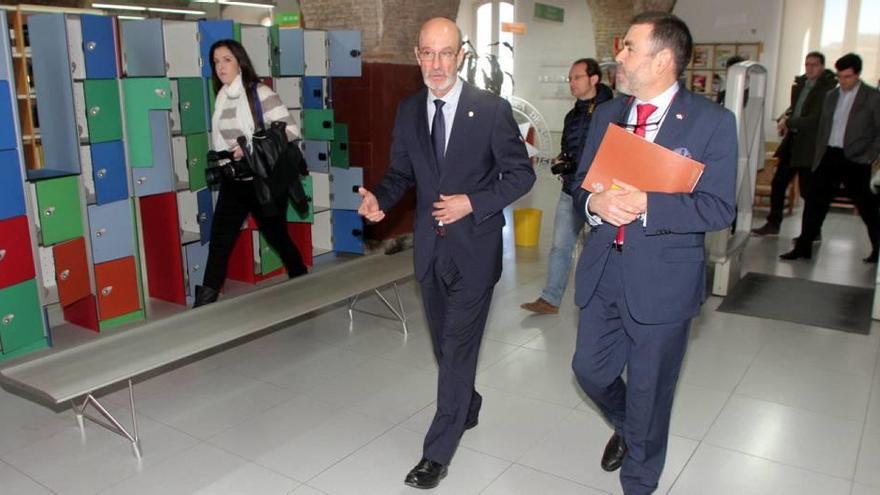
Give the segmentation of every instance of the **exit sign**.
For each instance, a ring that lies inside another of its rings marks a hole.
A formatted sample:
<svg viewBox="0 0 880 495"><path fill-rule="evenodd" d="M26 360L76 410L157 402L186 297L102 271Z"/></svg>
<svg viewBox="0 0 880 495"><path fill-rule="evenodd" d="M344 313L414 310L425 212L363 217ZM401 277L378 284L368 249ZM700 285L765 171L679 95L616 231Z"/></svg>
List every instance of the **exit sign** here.
<svg viewBox="0 0 880 495"><path fill-rule="evenodd" d="M281 27L300 27L300 22L301 20L299 12L282 12L275 15L276 24Z"/></svg>
<svg viewBox="0 0 880 495"><path fill-rule="evenodd" d="M535 3L534 18L558 22L564 22L564 9L559 7L540 3Z"/></svg>

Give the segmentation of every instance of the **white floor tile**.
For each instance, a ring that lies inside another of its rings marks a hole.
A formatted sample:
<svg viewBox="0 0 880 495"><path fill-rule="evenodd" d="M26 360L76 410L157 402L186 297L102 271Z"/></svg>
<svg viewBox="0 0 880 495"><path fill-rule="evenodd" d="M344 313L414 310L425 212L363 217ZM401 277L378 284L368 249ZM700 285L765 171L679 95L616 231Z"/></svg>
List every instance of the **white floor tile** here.
<svg viewBox="0 0 880 495"><path fill-rule="evenodd" d="M421 459L422 439L420 435L401 428L395 428L311 480L309 484L330 495L390 495L395 494L408 495L413 493L413 489L403 484L406 473ZM466 448L459 447L450 465L448 474L438 487L425 493L464 495L480 493L511 464L510 463Z"/></svg>
<svg viewBox="0 0 880 495"><path fill-rule="evenodd" d="M705 345L698 341L694 341L689 344L680 376L680 382L722 392L732 392L742 379L756 354L730 351L712 346Z"/></svg>
<svg viewBox="0 0 880 495"><path fill-rule="evenodd" d="M721 411L730 394L683 383L678 383L676 394L673 405L670 427L670 433L676 435L695 440L702 440Z"/></svg>
<svg viewBox="0 0 880 495"><path fill-rule="evenodd" d="M878 341L873 337L791 324L796 328L788 332L777 332L771 335L758 357L756 363L772 362L807 366L832 371L858 375L868 378L873 377L878 351Z"/></svg>
<svg viewBox="0 0 880 495"><path fill-rule="evenodd" d="M547 495L604 495L604 492L575 483L571 481L523 466L515 463L509 468L484 491L482 495L532 495L536 494Z"/></svg>
<svg viewBox="0 0 880 495"><path fill-rule="evenodd" d="M52 493L46 488L4 462L0 461L0 485L4 493L19 495L48 495Z"/></svg>
<svg viewBox="0 0 880 495"><path fill-rule="evenodd" d="M790 465L848 479L853 476L862 423L844 420L778 404L735 395L728 403L704 440L707 443Z"/></svg>
<svg viewBox="0 0 880 495"><path fill-rule="evenodd" d="M302 484L288 495L328 495L324 492L320 491L308 485Z"/></svg>
<svg viewBox="0 0 880 495"><path fill-rule="evenodd" d="M704 495L710 493L714 495L847 495L851 486L849 481L770 461L761 458L708 445L702 443L687 465L670 491L669 495Z"/></svg>
<svg viewBox="0 0 880 495"><path fill-rule="evenodd" d="M854 483L852 490L851 495L880 495L880 488L863 485L858 483Z"/></svg>
<svg viewBox="0 0 880 495"><path fill-rule="evenodd" d="M44 439L76 425L74 414L68 409L57 412L45 406L22 397L0 389L0 456L14 450Z"/></svg>
<svg viewBox="0 0 880 495"><path fill-rule="evenodd" d="M527 397L546 401L572 408L577 406L584 398L571 369L571 358L533 349L521 348L496 364L478 373L477 384L483 384Z"/></svg>
<svg viewBox="0 0 880 495"><path fill-rule="evenodd" d="M102 492L102 494L136 495L141 494L147 495L160 493L164 495L178 494L183 495L195 493L204 494L240 494L247 493L271 495L285 495L292 491L299 483L213 446L202 443L190 449L173 456L161 463L145 470Z"/></svg>
<svg viewBox="0 0 880 495"><path fill-rule="evenodd" d="M880 428L867 426L862 437L855 478L855 482L880 488Z"/></svg>

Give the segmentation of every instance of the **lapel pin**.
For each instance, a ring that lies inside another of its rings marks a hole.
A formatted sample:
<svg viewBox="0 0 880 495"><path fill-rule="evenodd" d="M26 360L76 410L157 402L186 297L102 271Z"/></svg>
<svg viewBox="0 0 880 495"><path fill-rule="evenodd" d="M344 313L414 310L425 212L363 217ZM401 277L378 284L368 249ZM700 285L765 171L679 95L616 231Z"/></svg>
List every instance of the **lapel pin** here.
<svg viewBox="0 0 880 495"><path fill-rule="evenodd" d="M469 118L474 116L474 112L472 111L468 111L468 116Z"/></svg>
<svg viewBox="0 0 880 495"><path fill-rule="evenodd" d="M680 113L676 113L675 115L676 119L681 120L683 120L684 116Z"/></svg>

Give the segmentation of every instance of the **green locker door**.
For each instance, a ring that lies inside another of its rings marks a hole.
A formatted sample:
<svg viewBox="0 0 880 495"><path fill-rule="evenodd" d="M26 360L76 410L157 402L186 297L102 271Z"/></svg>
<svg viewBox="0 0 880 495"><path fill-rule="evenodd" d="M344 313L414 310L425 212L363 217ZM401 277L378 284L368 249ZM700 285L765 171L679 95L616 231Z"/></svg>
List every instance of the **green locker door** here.
<svg viewBox="0 0 880 495"><path fill-rule="evenodd" d="M170 81L166 78L127 78L122 80L123 84L125 105L125 122L127 134L127 143L129 154L129 164L132 168L153 166L152 144L149 114L149 110L171 110L171 98Z"/></svg>
<svg viewBox="0 0 880 495"><path fill-rule="evenodd" d="M45 341L43 322L37 288L36 279L32 279L0 290L0 346L2 350L1 354L8 354L13 353L17 350Z"/></svg>
<svg viewBox="0 0 880 495"><path fill-rule="evenodd" d="M187 162L189 173L189 185L191 191L197 191L207 186L205 174L205 170L207 162L207 154L209 150L208 133L202 133L186 136Z"/></svg>
<svg viewBox="0 0 880 495"><path fill-rule="evenodd" d="M314 217L313 190L312 177L310 176L301 177L301 180L305 193L309 200L308 205L308 209L306 212L300 213L295 210L291 204L288 204L286 218L288 222L296 222L313 223Z"/></svg>
<svg viewBox="0 0 880 495"><path fill-rule="evenodd" d="M260 247L261 265L261 274L264 275L269 273L283 266L283 264L278 254L268 243L265 239L262 234L259 234L260 239L259 243Z"/></svg>
<svg viewBox="0 0 880 495"><path fill-rule="evenodd" d="M280 46L279 38L280 38L278 25L272 25L269 30L270 34L270 56L271 72L274 77L280 77Z"/></svg>
<svg viewBox="0 0 880 495"><path fill-rule="evenodd" d="M122 130L118 83L116 79L101 80L84 80L84 91L86 103L86 114L89 131L89 142L98 143L122 140Z"/></svg>
<svg viewBox="0 0 880 495"><path fill-rule="evenodd" d="M179 101L181 124L181 132L185 135L189 135L199 133L205 133L207 129L204 88L203 81L201 78L182 78L178 80Z"/></svg>
<svg viewBox="0 0 880 495"><path fill-rule="evenodd" d="M58 178L42 180L35 183L36 193L39 212L39 220L41 227L41 244L46 246L83 236L81 201L79 194L78 175Z"/></svg>
<svg viewBox="0 0 880 495"><path fill-rule="evenodd" d="M331 144L330 156L331 160L331 166L342 168L349 168L350 164L349 159L349 150L348 145L349 141L348 136L348 128L347 124L337 123L334 126L334 140Z"/></svg>
<svg viewBox="0 0 880 495"><path fill-rule="evenodd" d="M334 141L334 115L332 109L323 109L319 110L315 109L308 110L303 110L303 138L309 140L330 141Z"/></svg>

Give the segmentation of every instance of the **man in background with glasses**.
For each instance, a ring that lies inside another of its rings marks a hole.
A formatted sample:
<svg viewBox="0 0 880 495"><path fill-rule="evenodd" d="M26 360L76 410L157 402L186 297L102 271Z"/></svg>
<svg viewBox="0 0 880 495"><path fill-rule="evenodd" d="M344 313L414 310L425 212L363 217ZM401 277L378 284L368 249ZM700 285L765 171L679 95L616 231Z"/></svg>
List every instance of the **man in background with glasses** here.
<svg viewBox="0 0 880 495"><path fill-rule="evenodd" d="M423 24L415 52L427 88L400 102L394 127L389 169L373 193L362 187L359 191L363 199L358 212L371 222L379 222L408 189L414 186L417 192L414 243L415 276L420 283L424 308L439 369L436 414L424 440L422 460L405 476L405 485L424 489L433 488L446 476L449 464L464 431L477 426L482 397L474 388L477 359L494 288L501 275L503 209L528 191L536 179L509 102L465 83L456 76L464 55L460 30L452 20L437 17Z"/></svg>
<svg viewBox="0 0 880 495"><path fill-rule="evenodd" d="M551 171L563 183L554 219L553 245L549 255L546 284L537 300L522 304L521 308L539 314L557 314L568 282L574 248L584 224L582 217L575 214L571 191L577 166L581 155L593 112L598 105L612 99L613 95L609 87L601 83L601 70L597 61L591 58L582 58L573 63L569 72L569 85L572 96L576 98L574 106L565 116L561 144L561 152L551 167Z"/></svg>
<svg viewBox="0 0 880 495"><path fill-rule="evenodd" d="M594 114L576 179L579 184L585 176L609 125L615 123L654 143L705 164L704 172L692 193L661 193L641 191L618 181L615 187L595 194L579 188L574 192L575 209L592 227L577 265L575 303L581 308L573 370L581 386L614 428L599 465L606 471L620 470L621 484L626 495L643 495L655 492L665 461L673 397L687 343L691 318L697 315L705 298L706 276L704 253L704 233L727 228L734 217L737 156L737 133L732 112L679 86L678 81L691 56L693 42L687 26L679 18L667 13L645 13L634 18L626 35L623 49L617 56L617 89L627 94L601 106ZM623 165L629 158L625 152L618 158Z"/></svg>

